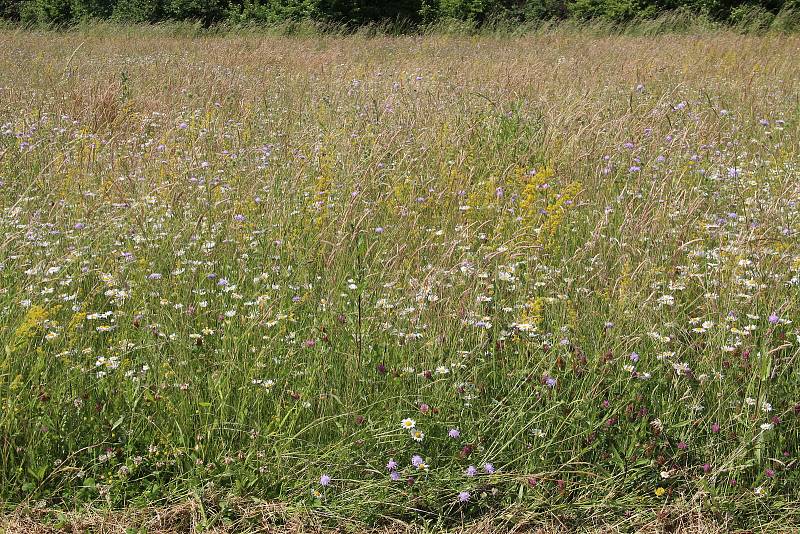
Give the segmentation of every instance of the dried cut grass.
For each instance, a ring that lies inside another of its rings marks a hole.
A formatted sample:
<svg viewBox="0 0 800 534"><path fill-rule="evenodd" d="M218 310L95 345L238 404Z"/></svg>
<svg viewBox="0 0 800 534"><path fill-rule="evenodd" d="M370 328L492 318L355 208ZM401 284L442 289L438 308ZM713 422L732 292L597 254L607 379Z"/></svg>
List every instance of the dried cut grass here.
<svg viewBox="0 0 800 534"><path fill-rule="evenodd" d="M354 522L331 526L331 519L323 512L292 510L282 503L255 502L243 499L229 503L230 508L225 520L216 518L201 502L194 500L168 506L118 511L103 511L96 509L68 512L44 509L21 509L0 518L0 531L4 534L48 534L62 533L125 534L144 532L149 534L206 533L224 534L243 533L324 533L355 532L367 534L419 534L431 532L454 534L518 534L522 533L543 534L566 532L581 532L601 534L632 532L643 534L685 533L690 534L719 534L731 532L752 532L733 528L728 522L721 522L699 510L683 510L677 507L654 510L639 510L618 522L605 522L603 518L593 518L590 513L579 523L572 521L568 524L555 517L532 516L523 510L501 512L453 526L412 524L396 521L381 526L371 527ZM798 530L790 525L765 524L758 532L790 533Z"/></svg>

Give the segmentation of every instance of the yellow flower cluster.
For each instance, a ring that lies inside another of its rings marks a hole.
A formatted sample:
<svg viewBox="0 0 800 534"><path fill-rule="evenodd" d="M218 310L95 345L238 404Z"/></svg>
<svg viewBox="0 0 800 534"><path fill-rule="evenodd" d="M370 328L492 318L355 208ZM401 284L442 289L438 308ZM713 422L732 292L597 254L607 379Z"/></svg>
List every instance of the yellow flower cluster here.
<svg viewBox="0 0 800 534"><path fill-rule="evenodd" d="M15 350L21 347L40 332L43 325L49 316L46 309L38 305L32 305L28 310L22 322L15 331L11 342L9 346L10 350Z"/></svg>

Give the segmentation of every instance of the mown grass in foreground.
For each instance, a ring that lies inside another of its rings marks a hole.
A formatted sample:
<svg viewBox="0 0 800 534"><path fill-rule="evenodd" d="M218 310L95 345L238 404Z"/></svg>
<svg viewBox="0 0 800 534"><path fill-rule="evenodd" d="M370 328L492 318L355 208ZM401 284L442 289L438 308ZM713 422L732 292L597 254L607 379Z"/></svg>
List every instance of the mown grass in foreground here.
<svg viewBox="0 0 800 534"><path fill-rule="evenodd" d="M694 510L733 527L785 528L797 522L799 284L798 39L735 36L588 37L565 33L523 38L126 38L44 33L0 34L1 303L0 500L47 509L136 508L214 495L217 505L240 498L280 501L334 523L354 519L373 526L394 518L412 524L451 525L499 513L565 522L657 520L662 509Z"/></svg>

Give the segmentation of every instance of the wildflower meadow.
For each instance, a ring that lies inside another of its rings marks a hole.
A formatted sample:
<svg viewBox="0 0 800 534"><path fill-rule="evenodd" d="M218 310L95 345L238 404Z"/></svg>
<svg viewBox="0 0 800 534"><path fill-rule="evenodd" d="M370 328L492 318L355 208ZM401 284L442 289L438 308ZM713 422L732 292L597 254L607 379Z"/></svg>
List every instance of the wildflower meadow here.
<svg viewBox="0 0 800 534"><path fill-rule="evenodd" d="M528 36L178 36L159 26L133 31L99 27L64 32L3 30L0 34L0 497L8 532L297 532L335 528L342 532L503 531L796 532L800 521L800 41L796 36L753 36L722 30L696 35L631 36L549 29Z"/></svg>

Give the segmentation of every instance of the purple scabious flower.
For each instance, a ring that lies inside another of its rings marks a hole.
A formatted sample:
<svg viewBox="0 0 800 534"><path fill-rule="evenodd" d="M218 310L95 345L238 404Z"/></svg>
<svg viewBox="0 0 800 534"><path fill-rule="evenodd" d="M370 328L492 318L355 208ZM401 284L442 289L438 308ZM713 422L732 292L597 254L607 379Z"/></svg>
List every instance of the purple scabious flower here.
<svg viewBox="0 0 800 534"><path fill-rule="evenodd" d="M768 318L769 323L772 324L777 324L780 320L779 316L773 312Z"/></svg>
<svg viewBox="0 0 800 534"><path fill-rule="evenodd" d="M473 466L470 465L466 470L465 472L466 476L472 477L476 475L477 473L477 469Z"/></svg>
<svg viewBox="0 0 800 534"><path fill-rule="evenodd" d="M392 481L397 481L401 479L401 476L399 472L397 471L391 471L389 476Z"/></svg>
<svg viewBox="0 0 800 534"><path fill-rule="evenodd" d="M639 353L633 352L630 355L630 360L635 363L639 361L640 358L638 354Z"/></svg>
<svg viewBox="0 0 800 534"><path fill-rule="evenodd" d="M492 474L496 471L494 467L491 463L487 463L484 465L484 469L487 474Z"/></svg>
<svg viewBox="0 0 800 534"><path fill-rule="evenodd" d="M460 437L460 433L459 429L455 428L453 428L449 430L448 435L450 438L456 439Z"/></svg>
<svg viewBox="0 0 800 534"><path fill-rule="evenodd" d="M329 485L331 481L331 477L327 474L323 474L320 478L319 483L323 486L327 486Z"/></svg>
<svg viewBox="0 0 800 534"><path fill-rule="evenodd" d="M470 493L467 491L460 491L458 495L458 501L462 503L468 502L470 499Z"/></svg>
<svg viewBox="0 0 800 534"><path fill-rule="evenodd" d="M163 276L159 273L152 273L146 277L150 280L160 280L162 277Z"/></svg>
<svg viewBox="0 0 800 534"><path fill-rule="evenodd" d="M387 464L386 467L388 470L392 471L396 470L398 466L397 462L393 459L390 459Z"/></svg>
<svg viewBox="0 0 800 534"><path fill-rule="evenodd" d="M422 457L418 455L413 455L415 456L412 456L411 462L414 467L419 467L422 463L423 465L424 461Z"/></svg>

